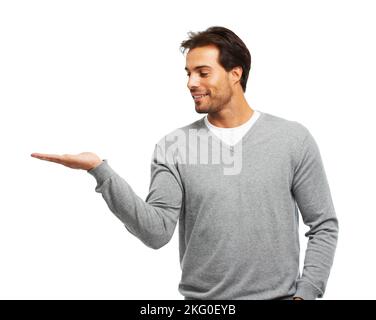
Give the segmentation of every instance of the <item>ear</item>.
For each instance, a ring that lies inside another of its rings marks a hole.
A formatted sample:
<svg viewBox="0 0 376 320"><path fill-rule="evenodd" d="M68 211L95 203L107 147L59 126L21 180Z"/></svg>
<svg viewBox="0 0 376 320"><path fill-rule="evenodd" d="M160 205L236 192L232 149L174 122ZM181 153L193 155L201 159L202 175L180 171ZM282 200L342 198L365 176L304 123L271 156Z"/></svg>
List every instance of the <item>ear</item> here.
<svg viewBox="0 0 376 320"><path fill-rule="evenodd" d="M234 83L234 84L240 81L240 80L242 76L243 71L241 66L236 66L238 67L235 67L230 71L231 79Z"/></svg>

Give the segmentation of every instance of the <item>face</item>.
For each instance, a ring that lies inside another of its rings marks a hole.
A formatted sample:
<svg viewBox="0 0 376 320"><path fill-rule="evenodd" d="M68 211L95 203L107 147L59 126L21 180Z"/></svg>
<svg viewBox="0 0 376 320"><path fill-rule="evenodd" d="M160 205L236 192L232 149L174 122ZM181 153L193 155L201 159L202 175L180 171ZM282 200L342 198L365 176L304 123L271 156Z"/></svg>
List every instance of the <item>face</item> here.
<svg viewBox="0 0 376 320"><path fill-rule="evenodd" d="M196 112L201 113L215 113L227 107L233 95L233 90L230 82L231 76L218 62L219 50L216 46L206 46L190 49L186 57L186 65L185 70L187 71L188 81L187 86L194 100Z"/></svg>

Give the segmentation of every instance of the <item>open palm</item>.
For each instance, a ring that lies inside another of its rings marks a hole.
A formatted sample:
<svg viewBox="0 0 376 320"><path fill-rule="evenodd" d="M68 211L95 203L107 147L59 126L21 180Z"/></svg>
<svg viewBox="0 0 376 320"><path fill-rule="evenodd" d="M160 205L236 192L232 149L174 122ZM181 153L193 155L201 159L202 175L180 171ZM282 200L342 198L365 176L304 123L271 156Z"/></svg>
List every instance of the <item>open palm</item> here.
<svg viewBox="0 0 376 320"><path fill-rule="evenodd" d="M32 157L61 164L68 167L75 169L89 170L97 166L103 162L95 153L87 152L83 152L76 155L68 154L59 155L55 154L51 154L33 153L31 155Z"/></svg>

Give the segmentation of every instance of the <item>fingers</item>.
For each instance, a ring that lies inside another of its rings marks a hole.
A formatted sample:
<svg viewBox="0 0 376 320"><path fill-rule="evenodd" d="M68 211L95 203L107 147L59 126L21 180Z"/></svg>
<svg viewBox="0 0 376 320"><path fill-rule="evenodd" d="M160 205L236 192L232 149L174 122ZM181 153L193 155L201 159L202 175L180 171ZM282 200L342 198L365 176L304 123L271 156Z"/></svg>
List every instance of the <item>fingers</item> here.
<svg viewBox="0 0 376 320"><path fill-rule="evenodd" d="M62 163L64 158L64 156L53 154L48 154L36 153L32 153L31 156L39 159L49 161L58 163Z"/></svg>

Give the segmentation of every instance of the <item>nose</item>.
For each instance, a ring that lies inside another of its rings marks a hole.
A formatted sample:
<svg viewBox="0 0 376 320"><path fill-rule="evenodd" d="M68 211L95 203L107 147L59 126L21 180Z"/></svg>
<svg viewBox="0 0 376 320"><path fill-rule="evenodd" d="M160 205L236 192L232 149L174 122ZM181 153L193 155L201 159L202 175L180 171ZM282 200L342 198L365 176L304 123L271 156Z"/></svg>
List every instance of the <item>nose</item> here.
<svg viewBox="0 0 376 320"><path fill-rule="evenodd" d="M199 78L198 77L194 75L190 75L188 80L187 85L188 89L191 90L194 88L196 88L200 86Z"/></svg>

